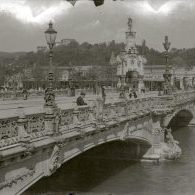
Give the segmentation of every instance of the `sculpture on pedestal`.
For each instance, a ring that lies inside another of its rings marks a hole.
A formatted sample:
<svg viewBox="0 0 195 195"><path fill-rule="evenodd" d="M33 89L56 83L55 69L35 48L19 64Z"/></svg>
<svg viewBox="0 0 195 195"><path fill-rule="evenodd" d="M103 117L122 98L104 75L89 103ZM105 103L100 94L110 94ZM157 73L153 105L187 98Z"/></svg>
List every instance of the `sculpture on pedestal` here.
<svg viewBox="0 0 195 195"><path fill-rule="evenodd" d="M179 142L173 138L171 129L166 128L165 131L165 143L163 143L162 152L162 156L166 159L171 160L178 159L181 155L181 148L179 146Z"/></svg>

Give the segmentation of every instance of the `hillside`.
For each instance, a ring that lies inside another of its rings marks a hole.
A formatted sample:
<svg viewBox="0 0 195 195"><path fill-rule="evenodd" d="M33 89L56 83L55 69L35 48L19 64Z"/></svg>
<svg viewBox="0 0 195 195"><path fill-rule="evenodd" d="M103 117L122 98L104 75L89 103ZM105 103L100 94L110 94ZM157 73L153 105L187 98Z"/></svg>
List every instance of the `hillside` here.
<svg viewBox="0 0 195 195"><path fill-rule="evenodd" d="M104 43L96 44L92 44L85 42L81 44L77 42L73 42L68 45L64 46L59 46L54 48L54 55L53 62L55 66L86 66L90 65L99 66L108 66L112 52L116 55L122 50L124 49L124 43L116 43L113 41L109 44ZM1 65L6 65L10 63L15 67L33 66L35 64L39 67L48 65L48 53L42 52L32 52L22 53L24 52L12 53L0 52L0 61ZM189 49L178 49L174 48L170 50L169 55L170 59L169 60L170 63L180 66L195 66L195 48ZM164 54L152 48L148 48L147 46L143 47L138 45L138 51L145 56L147 60L147 64L153 65L158 64L165 64Z"/></svg>

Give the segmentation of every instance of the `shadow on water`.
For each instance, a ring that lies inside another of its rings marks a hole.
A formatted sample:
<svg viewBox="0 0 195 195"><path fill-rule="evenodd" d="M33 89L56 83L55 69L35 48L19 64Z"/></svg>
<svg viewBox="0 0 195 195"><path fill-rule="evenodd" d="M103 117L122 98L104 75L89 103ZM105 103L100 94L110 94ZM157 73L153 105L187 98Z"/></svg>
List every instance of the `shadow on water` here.
<svg viewBox="0 0 195 195"><path fill-rule="evenodd" d="M104 144L96 148L94 148L78 156L64 164L59 170L50 177L44 178L39 181L24 193L23 195L38 194L47 194L51 195L55 194L60 195L62 194L56 192L69 192L73 191L82 192L90 192L94 188L102 183L109 178L113 177L129 167L134 166L139 158L147 151L149 146L142 145L138 156L137 149L137 144L130 142L111 142L113 143Z"/></svg>

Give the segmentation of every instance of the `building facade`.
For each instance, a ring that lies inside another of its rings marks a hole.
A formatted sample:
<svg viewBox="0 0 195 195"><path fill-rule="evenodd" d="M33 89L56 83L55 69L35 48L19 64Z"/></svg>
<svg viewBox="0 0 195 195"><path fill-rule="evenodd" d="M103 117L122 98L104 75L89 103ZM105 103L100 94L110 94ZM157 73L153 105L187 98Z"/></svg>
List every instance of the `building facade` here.
<svg viewBox="0 0 195 195"><path fill-rule="evenodd" d="M172 75L171 84L175 89L179 90L193 88L195 85L195 67L189 67L174 65L172 65L171 71L170 71ZM158 90L163 90L164 79L163 74L165 70L166 66L167 65L145 65L144 68L144 82L146 89L151 90L149 91Z"/></svg>

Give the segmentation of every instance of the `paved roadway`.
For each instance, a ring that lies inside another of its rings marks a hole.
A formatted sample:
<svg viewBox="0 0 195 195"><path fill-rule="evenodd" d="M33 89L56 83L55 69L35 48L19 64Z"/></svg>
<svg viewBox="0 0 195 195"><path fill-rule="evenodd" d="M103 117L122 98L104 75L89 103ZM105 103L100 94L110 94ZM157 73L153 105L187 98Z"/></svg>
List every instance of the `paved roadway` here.
<svg viewBox="0 0 195 195"><path fill-rule="evenodd" d="M23 99L17 100L1 100L0 103L0 118L4 118L17 116L19 111L22 109L25 114L29 114L42 112L44 111L43 109L44 101L43 97L36 97L26 100L21 100ZM62 109L68 108L72 108L76 106L76 98L78 97L67 97L60 96L56 97L56 102L59 108L60 107ZM91 105L93 104L96 97L95 95L86 95L85 101L89 104L87 105ZM115 101L115 99L118 99L118 94L110 93L111 94L107 94L107 101L110 101L112 98L112 101Z"/></svg>
<svg viewBox="0 0 195 195"><path fill-rule="evenodd" d="M27 100L1 100L0 103L0 116L1 120L3 118L18 116L18 111L19 113L22 109L24 113L28 115L28 114L39 113L44 111L43 109L44 101L43 97L35 97ZM56 102L59 108L63 109L68 108L74 108L76 105L76 98L78 97L67 97L59 96L57 97L56 98ZM108 93L106 97L106 102L114 102L118 100L119 94L117 93ZM94 101L96 98L96 96L94 95L86 95L85 101L89 104L87 105L93 105ZM148 94L144 94L144 97L149 96L153 96L157 94L151 93L146 93Z"/></svg>

